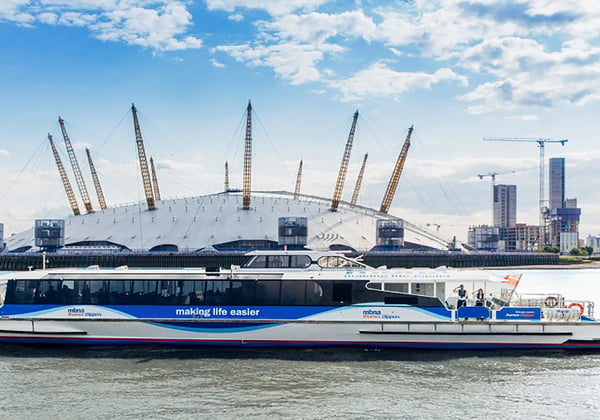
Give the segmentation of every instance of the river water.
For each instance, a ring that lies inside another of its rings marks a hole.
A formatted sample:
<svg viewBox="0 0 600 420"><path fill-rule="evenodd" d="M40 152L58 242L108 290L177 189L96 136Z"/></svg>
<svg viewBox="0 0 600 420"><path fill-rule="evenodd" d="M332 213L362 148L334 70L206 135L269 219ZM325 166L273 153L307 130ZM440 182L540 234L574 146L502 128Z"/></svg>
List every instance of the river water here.
<svg viewBox="0 0 600 420"><path fill-rule="evenodd" d="M600 353L540 352L470 352L386 350L370 351L359 349L271 350L164 348L157 347L50 349L6 345L0 347L0 417L14 419L62 418L67 419L145 418L151 419L234 418L290 418L323 419L353 418L444 419L488 418L532 419L595 418L600 415ZM538 291L563 293L567 299L580 297L600 303L600 270L589 269L561 270L525 270L519 289L521 293Z"/></svg>

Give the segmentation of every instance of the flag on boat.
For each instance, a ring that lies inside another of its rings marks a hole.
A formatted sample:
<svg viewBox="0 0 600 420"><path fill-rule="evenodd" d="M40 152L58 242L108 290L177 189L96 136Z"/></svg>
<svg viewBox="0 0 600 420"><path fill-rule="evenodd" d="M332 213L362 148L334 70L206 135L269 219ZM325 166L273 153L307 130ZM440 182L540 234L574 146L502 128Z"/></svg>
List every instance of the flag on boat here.
<svg viewBox="0 0 600 420"><path fill-rule="evenodd" d="M517 275L511 275L509 274L504 277L503 283L506 283L516 288L519 282L522 275L521 274Z"/></svg>

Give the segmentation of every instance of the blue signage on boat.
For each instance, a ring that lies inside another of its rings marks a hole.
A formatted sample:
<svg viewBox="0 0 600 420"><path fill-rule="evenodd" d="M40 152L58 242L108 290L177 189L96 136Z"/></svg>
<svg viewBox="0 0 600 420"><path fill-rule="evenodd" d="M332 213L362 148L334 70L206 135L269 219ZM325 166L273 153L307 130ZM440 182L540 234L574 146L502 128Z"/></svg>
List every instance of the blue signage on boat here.
<svg viewBox="0 0 600 420"><path fill-rule="evenodd" d="M538 321L541 320L541 308L533 308L511 307L506 307L496 312L496 319L501 320L534 320Z"/></svg>

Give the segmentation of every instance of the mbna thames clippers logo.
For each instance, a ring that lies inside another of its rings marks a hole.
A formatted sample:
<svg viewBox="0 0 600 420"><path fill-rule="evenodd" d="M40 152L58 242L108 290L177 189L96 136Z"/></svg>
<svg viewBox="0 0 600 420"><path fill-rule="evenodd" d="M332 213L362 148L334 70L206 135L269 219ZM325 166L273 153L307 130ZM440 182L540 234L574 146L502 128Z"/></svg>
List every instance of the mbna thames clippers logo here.
<svg viewBox="0 0 600 420"><path fill-rule="evenodd" d="M363 315L363 319L381 319L381 316L382 314L380 310L375 310L369 309L367 310L363 310L362 315Z"/></svg>
<svg viewBox="0 0 600 420"><path fill-rule="evenodd" d="M83 308L72 307L74 308L72 308L67 309L68 318L69 317L100 317L103 315L99 312L91 312L87 311Z"/></svg>

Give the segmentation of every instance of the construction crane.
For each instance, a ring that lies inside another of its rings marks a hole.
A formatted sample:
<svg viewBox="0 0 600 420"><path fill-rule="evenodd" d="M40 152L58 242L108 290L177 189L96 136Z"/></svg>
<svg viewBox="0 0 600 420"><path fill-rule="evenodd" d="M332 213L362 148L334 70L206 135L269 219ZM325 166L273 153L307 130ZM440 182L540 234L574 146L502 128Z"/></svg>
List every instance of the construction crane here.
<svg viewBox="0 0 600 420"><path fill-rule="evenodd" d="M152 179L153 191L156 202L157 201L161 200L160 192L158 184L157 176L153 158L151 156L150 160L150 164Z"/></svg>
<svg viewBox="0 0 600 420"><path fill-rule="evenodd" d="M66 172L59 155L57 150L54 144L52 136L48 133L48 137L53 153L64 188L71 208L73 212L76 216L81 214L77 203L76 198L70 183Z"/></svg>
<svg viewBox="0 0 600 420"><path fill-rule="evenodd" d="M485 177L489 177L491 178L491 182L492 188L491 187L492 201L491 199L492 205L492 227L493 225L493 215L494 195L494 191L496 176L499 175L505 174L514 173L531 170L536 168L527 168L523 169L517 169L502 171L496 171L483 174L479 174L477 175L481 180Z"/></svg>
<svg viewBox="0 0 600 420"><path fill-rule="evenodd" d="M332 211L337 211L342 194L344 184L349 163L353 140L355 133L359 113L358 110L354 112L353 120L343 156L339 171L330 209Z"/></svg>
<svg viewBox="0 0 600 420"><path fill-rule="evenodd" d="M408 151L410 147L410 141L413 130L413 125L408 129L408 133L406 139L399 155L393 172L388 185L380 208L380 212L384 213L388 212L395 194L400 177L406 160Z"/></svg>
<svg viewBox="0 0 600 420"><path fill-rule="evenodd" d="M545 164L544 156L545 152L545 143L560 143L563 147L568 141L568 139L531 138L515 137L517 138L503 137L484 137L483 141L494 141L517 142L533 142L538 144L539 151L539 226L540 230L539 235L540 240L538 246L541 246L544 241L545 243L545 226L544 217L545 213L544 198L544 186Z"/></svg>
<svg viewBox="0 0 600 420"><path fill-rule="evenodd" d="M93 181L97 195L99 204L101 209L103 210L107 208L105 200L99 179L94 165L92 159L91 154L88 147L86 149L86 153Z"/></svg>
<svg viewBox="0 0 600 420"><path fill-rule="evenodd" d="M141 172L148 210L156 210L155 199L152 184L147 161L140 127L136 108L133 103L131 108L133 116L134 128L139 159Z"/></svg>
<svg viewBox="0 0 600 420"><path fill-rule="evenodd" d="M297 176L294 193L293 200L298 200L300 192L301 184L302 172L303 164L303 160L300 160Z"/></svg>
<svg viewBox="0 0 600 420"><path fill-rule="evenodd" d="M68 135L64 124L64 120L59 116L59 125L60 125L65 144L78 187L87 213L93 212L91 201L86 187L83 178L81 171Z"/></svg>
<svg viewBox="0 0 600 420"><path fill-rule="evenodd" d="M246 131L243 176L243 203L242 210L249 210L250 208L251 175L252 141L252 122L251 118L252 114L252 108L251 103L249 100L247 108Z"/></svg>
<svg viewBox="0 0 600 420"><path fill-rule="evenodd" d="M364 156L363 160L357 179L355 186L355 187L351 201L351 205L354 206L356 205L359 193L361 186L364 173L368 156L368 153Z"/></svg>

